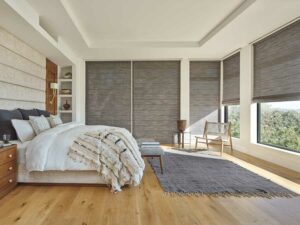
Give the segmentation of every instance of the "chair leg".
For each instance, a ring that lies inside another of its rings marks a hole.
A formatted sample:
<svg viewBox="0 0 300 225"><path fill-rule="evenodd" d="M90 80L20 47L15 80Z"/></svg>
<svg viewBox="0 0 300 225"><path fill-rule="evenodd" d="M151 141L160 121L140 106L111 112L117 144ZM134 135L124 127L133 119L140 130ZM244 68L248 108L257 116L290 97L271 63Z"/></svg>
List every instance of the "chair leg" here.
<svg viewBox="0 0 300 225"><path fill-rule="evenodd" d="M207 136L205 137L206 139L207 150L209 150L208 140Z"/></svg>
<svg viewBox="0 0 300 225"><path fill-rule="evenodd" d="M230 144L231 150L231 154L233 154L233 147L232 142L232 138L230 136Z"/></svg>
<svg viewBox="0 0 300 225"><path fill-rule="evenodd" d="M221 152L220 154L222 157L224 148L224 143L222 139L221 141Z"/></svg>
<svg viewBox="0 0 300 225"><path fill-rule="evenodd" d="M161 174L163 174L163 163L162 156L158 157L160 158L160 164L161 170Z"/></svg>

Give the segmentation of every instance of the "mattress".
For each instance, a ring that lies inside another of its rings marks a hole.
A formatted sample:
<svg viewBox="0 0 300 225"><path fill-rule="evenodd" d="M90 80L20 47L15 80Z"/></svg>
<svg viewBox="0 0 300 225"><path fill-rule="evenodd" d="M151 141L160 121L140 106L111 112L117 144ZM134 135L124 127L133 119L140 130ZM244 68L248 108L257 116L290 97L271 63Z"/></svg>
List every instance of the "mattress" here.
<svg viewBox="0 0 300 225"><path fill-rule="evenodd" d="M12 141L10 142L17 145L17 160L18 164L24 164L26 163L25 158L26 149L28 145L31 142L29 141L22 143L22 142L18 140L19 141Z"/></svg>
<svg viewBox="0 0 300 225"><path fill-rule="evenodd" d="M101 176L95 171L42 171L44 172L36 171L30 172L26 170L26 168L25 164L19 164L18 169L17 182L22 183L43 183L72 184L107 184Z"/></svg>

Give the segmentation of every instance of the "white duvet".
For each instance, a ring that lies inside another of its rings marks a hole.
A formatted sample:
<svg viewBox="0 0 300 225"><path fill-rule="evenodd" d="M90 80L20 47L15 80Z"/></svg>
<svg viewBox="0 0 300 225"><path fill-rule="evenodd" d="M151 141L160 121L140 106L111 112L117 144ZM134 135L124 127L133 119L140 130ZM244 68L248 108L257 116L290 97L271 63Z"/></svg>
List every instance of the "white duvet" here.
<svg viewBox="0 0 300 225"><path fill-rule="evenodd" d="M107 126L88 126L78 123L74 122L72 123L68 123L48 130L42 133L37 136L31 141L27 147L26 152L26 167L28 171L38 171L57 170L61 171L68 170L95 170L95 167L89 165L84 163L76 162L68 157L67 153L68 154L70 147L78 136L84 133L91 131L100 130L104 130L108 128Z"/></svg>

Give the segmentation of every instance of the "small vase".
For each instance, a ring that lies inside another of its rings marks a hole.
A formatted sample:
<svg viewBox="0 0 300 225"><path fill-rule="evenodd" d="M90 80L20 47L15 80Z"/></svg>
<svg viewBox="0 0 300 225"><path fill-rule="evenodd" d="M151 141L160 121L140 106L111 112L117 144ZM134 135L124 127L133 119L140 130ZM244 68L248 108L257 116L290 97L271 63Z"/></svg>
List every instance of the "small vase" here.
<svg viewBox="0 0 300 225"><path fill-rule="evenodd" d="M185 120L178 120L177 123L177 127L178 131L182 133L183 132L184 132L186 128L186 124L188 122Z"/></svg>
<svg viewBox="0 0 300 225"><path fill-rule="evenodd" d="M67 99L66 102L63 106L63 107L65 110L69 110L71 106L70 103L69 105Z"/></svg>

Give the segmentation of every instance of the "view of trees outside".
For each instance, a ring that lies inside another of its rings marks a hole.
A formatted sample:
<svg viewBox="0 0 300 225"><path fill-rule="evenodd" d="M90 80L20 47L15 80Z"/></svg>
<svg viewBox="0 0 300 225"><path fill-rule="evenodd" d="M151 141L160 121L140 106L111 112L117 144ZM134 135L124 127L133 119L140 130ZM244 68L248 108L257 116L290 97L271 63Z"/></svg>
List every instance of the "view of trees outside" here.
<svg viewBox="0 0 300 225"><path fill-rule="evenodd" d="M281 147L299 152L300 152L300 101L295 101L291 102L285 102L265 103L261 103L260 118L260 133L259 142L265 144Z"/></svg>
<svg viewBox="0 0 300 225"><path fill-rule="evenodd" d="M231 133L233 137L240 138L240 106L238 105L229 105L228 107L227 105L228 111L228 122L231 122Z"/></svg>

